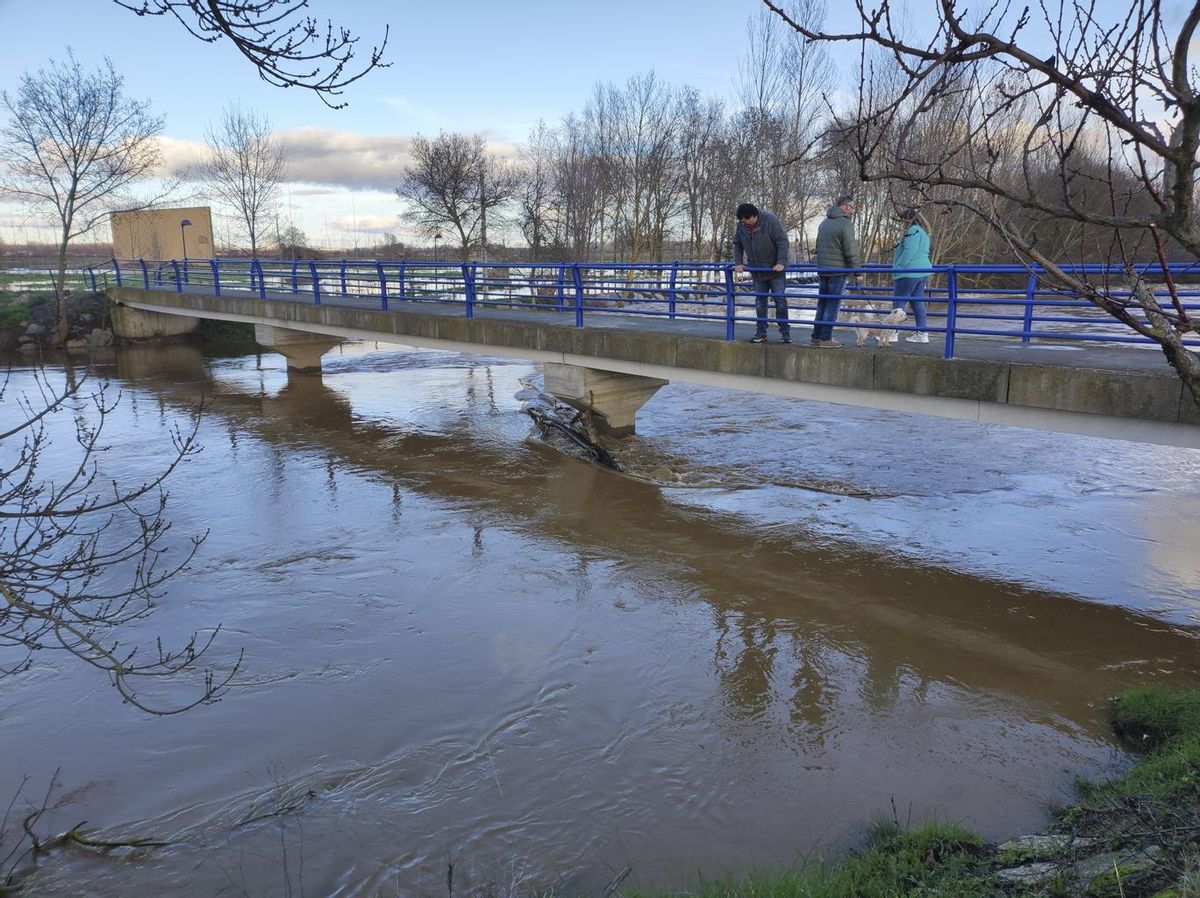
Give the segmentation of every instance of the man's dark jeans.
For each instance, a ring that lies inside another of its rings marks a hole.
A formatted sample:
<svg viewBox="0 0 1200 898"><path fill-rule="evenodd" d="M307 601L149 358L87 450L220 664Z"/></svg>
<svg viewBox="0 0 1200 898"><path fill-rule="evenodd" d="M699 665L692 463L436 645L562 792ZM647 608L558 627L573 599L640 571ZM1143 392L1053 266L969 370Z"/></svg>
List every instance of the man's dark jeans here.
<svg viewBox="0 0 1200 898"><path fill-rule="evenodd" d="M776 273L769 276L754 275L753 282L755 291L757 323L756 335L761 336L768 332L770 321L768 317L768 293L773 297L777 323L782 337L789 338L790 330L787 304L785 292L786 280L784 273Z"/></svg>
<svg viewBox="0 0 1200 898"><path fill-rule="evenodd" d="M813 324L812 340L828 340L833 338L833 323L837 317L848 276L844 275L831 276L825 275L819 275L819 295L815 318L816 322L829 322Z"/></svg>

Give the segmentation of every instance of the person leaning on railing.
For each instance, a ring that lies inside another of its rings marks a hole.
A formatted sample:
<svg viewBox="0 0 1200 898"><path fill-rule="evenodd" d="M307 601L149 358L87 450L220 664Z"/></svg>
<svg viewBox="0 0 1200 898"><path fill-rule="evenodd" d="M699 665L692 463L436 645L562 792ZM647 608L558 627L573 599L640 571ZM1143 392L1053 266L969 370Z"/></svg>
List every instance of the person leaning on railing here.
<svg viewBox="0 0 1200 898"><path fill-rule="evenodd" d="M840 274L829 269L858 269L861 265L860 252L852 218L855 211L853 197L841 194L827 210L827 217L819 225L816 240L816 261L819 268L819 297L811 340L812 345L827 348L839 348L842 344L833 338L833 329L849 274ZM857 283L862 283L862 276L855 273L854 278Z"/></svg>
<svg viewBox="0 0 1200 898"><path fill-rule="evenodd" d="M756 332L750 342L766 344L769 326L767 295L772 295L782 343L790 343L790 327L786 296L786 279L784 273L788 259L789 247L786 232L778 218L772 213L760 210L752 203L741 203L735 211L737 222L733 239L733 259L736 273L743 274L746 265L751 266L756 299Z"/></svg>
<svg viewBox="0 0 1200 898"><path fill-rule="evenodd" d="M893 269L918 269L930 267L930 236L918 222L918 214L913 208L903 208L898 215L905 228L894 250ZM906 338L907 342L928 343L926 305L924 299L928 274L901 271L894 276L894 293L893 309L903 308L907 302L911 304L915 318L916 331Z"/></svg>

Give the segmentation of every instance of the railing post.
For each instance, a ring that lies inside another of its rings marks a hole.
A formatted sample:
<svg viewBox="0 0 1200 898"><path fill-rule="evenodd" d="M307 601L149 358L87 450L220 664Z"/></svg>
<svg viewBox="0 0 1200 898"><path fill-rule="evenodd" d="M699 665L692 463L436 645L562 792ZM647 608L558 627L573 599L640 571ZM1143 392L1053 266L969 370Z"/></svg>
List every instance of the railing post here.
<svg viewBox="0 0 1200 898"><path fill-rule="evenodd" d="M298 262L292 262L292 290L293 294L297 294L299 292L298 287Z"/></svg>
<svg viewBox="0 0 1200 898"><path fill-rule="evenodd" d="M404 262L401 262L399 266L398 279L399 300L403 301L407 299L406 292L406 266Z"/></svg>
<svg viewBox="0 0 1200 898"><path fill-rule="evenodd" d="M252 267L256 268L258 273L258 289L260 298L265 300L266 296L265 277L265 273L260 261L256 259L252 261Z"/></svg>
<svg viewBox="0 0 1200 898"><path fill-rule="evenodd" d="M147 265L144 259L138 259L142 270L143 276L144 288L149 291L150 285Z"/></svg>
<svg viewBox="0 0 1200 898"><path fill-rule="evenodd" d="M214 293L217 297L221 296L221 289L218 260L214 258L210 260L210 263L212 274Z"/></svg>
<svg viewBox="0 0 1200 898"><path fill-rule="evenodd" d="M584 297L584 290L582 274L577 262L572 267L572 275L575 297L574 303L575 307L575 327L583 327Z"/></svg>
<svg viewBox="0 0 1200 898"><path fill-rule="evenodd" d="M171 260L171 264L173 268L175 284L176 284L176 293L182 293L183 283L180 276L180 270L178 261L174 260Z"/></svg>
<svg viewBox="0 0 1200 898"><path fill-rule="evenodd" d="M117 288L122 286L122 276L119 261L115 257L111 260L114 268L114 275Z"/></svg>
<svg viewBox="0 0 1200 898"><path fill-rule="evenodd" d="M189 267L189 263L186 255L183 261L183 272L184 282L190 284Z"/></svg>
<svg viewBox="0 0 1200 898"><path fill-rule="evenodd" d="M556 291L557 308L561 311L565 308L565 290L564 292L566 267L559 264L558 269Z"/></svg>
<svg viewBox="0 0 1200 898"><path fill-rule="evenodd" d="M388 299L386 273L382 262L377 262L376 265L380 285L381 297L381 310L388 311Z"/></svg>
<svg viewBox="0 0 1200 898"><path fill-rule="evenodd" d="M947 273L947 308L946 331L944 345L944 358L949 359L954 358L954 347L956 324L957 302L958 298L957 269L951 267Z"/></svg>
<svg viewBox="0 0 1200 898"><path fill-rule="evenodd" d="M93 293L98 292L97 285L97 281L94 269L89 265L87 269L90 279Z"/></svg>
<svg viewBox="0 0 1200 898"><path fill-rule="evenodd" d="M475 278L477 270L477 263L472 263L468 264L464 263L462 267L465 291L466 318L474 318L475 290Z"/></svg>
<svg viewBox="0 0 1200 898"><path fill-rule="evenodd" d="M314 298L314 304L318 305L321 304L321 298L319 282L319 276L317 268L317 263L314 261L309 261L309 267L312 278L312 287Z"/></svg>
<svg viewBox="0 0 1200 898"><path fill-rule="evenodd" d="M736 312L734 274L732 265L726 265L724 269L726 294L726 340L732 342L735 338L735 318Z"/></svg>
<svg viewBox="0 0 1200 898"><path fill-rule="evenodd" d="M1037 275L1033 267L1031 267L1027 285L1026 298L1026 303L1023 321L1023 330L1021 338L1022 343L1030 343L1033 318L1034 300L1038 279Z"/></svg>
<svg viewBox="0 0 1200 898"><path fill-rule="evenodd" d="M347 259L342 259L340 273L341 281L341 296L348 296L347 280Z"/></svg>
<svg viewBox="0 0 1200 898"><path fill-rule="evenodd" d="M676 316L677 290L677 278L679 265L678 260L672 263L670 275L669 288L669 319L673 320Z"/></svg>

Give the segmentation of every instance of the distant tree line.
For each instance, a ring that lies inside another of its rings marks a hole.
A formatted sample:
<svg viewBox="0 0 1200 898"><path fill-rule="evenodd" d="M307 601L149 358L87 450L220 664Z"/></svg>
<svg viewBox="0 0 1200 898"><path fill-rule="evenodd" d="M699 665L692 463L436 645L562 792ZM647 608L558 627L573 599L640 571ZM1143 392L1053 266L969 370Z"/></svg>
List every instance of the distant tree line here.
<svg viewBox="0 0 1200 898"><path fill-rule="evenodd" d="M938 261L1012 261L1011 239L954 197L965 193L953 176L975 164L960 137L983 126L962 108L966 89L948 69L936 102L923 107L911 93L911 78L900 60L877 50L862 61L868 77L844 82L835 60L854 67L860 59L835 57L850 45L809 39L823 27L825 8L819 3L781 4L791 28L767 7L750 19L733 102L668 84L651 71L618 84L598 83L584 105L555 124L539 123L512 159L490 153L483 136L450 132L415 140L413 158L395 190L408 221L426 238L443 231L468 258L496 245L485 234L512 236L527 247L511 254L534 259L725 260L737 202L750 201L779 215L793 239L793 257L806 262L817 223L836 194L855 195L857 230L868 260L888 260L897 235L896 212L904 206L923 208ZM998 182L1023 183L1032 195L1068 195L1077 208L1104 215L1114 192L1135 205L1152 203L1135 176L1112 170L1105 141L1088 132L1075 135L1073 166L1066 181L1051 139L1031 153L1024 138L1030 130L1027 104L998 109L987 124L993 137L985 163ZM1036 233L1046 251L1062 261L1103 261L1114 257L1115 228L1103 222L1055 215L1042 208L1002 201L1002 213L1014 233ZM920 160L933 158L943 167L940 182L916 184L909 175ZM896 159L898 175L863 178L862 159ZM877 112L907 102L903 129ZM1165 252L1176 259L1186 255L1170 237Z"/></svg>

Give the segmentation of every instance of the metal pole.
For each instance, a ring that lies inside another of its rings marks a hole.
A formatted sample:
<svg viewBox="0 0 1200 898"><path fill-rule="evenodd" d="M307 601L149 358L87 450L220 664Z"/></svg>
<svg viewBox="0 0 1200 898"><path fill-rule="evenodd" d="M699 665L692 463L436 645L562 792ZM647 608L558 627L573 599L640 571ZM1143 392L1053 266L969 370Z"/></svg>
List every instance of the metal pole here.
<svg viewBox="0 0 1200 898"><path fill-rule="evenodd" d="M583 327L584 295L584 289L582 275L579 265L577 263L572 266L572 275L575 291L575 327Z"/></svg>
<svg viewBox="0 0 1200 898"><path fill-rule="evenodd" d="M1026 302L1021 343L1030 343L1033 317L1033 304L1037 286L1038 278L1033 268L1027 281Z"/></svg>
<svg viewBox="0 0 1200 898"><path fill-rule="evenodd" d="M957 269L951 268L947 274L947 316L945 340L944 358L949 359L954 358L954 347L958 293L957 276Z"/></svg>
<svg viewBox="0 0 1200 898"><path fill-rule="evenodd" d="M735 317L736 313L735 290L732 265L724 266L725 277L726 299L726 340L732 342L735 338Z"/></svg>
<svg viewBox="0 0 1200 898"><path fill-rule="evenodd" d="M466 318L474 318L475 288L475 277L477 270L476 263L472 263L468 264L464 263L462 269L464 281L465 295Z"/></svg>
<svg viewBox="0 0 1200 898"><path fill-rule="evenodd" d="M387 312L388 306L387 282L385 270L382 262L377 262L376 265L380 285L381 297L381 309Z"/></svg>
<svg viewBox="0 0 1200 898"><path fill-rule="evenodd" d="M669 288L669 319L673 320L676 316L677 290L677 278L679 265L678 260L672 263L670 275Z"/></svg>

